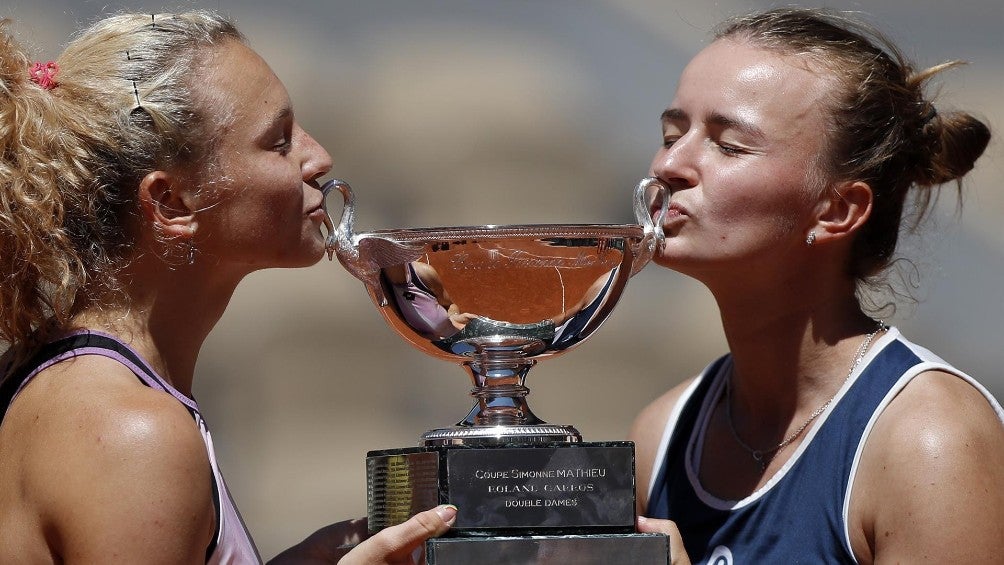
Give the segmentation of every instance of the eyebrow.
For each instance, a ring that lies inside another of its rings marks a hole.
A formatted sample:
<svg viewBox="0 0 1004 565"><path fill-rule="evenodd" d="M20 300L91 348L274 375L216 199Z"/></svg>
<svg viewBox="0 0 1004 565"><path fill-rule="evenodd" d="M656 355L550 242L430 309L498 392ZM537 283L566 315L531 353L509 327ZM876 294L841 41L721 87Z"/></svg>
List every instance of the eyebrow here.
<svg viewBox="0 0 1004 565"><path fill-rule="evenodd" d="M717 126L726 129L734 129L742 133L762 140L765 136L763 131L753 124L747 121L725 115L718 112L713 112L705 119L708 124ZM664 124L670 122L689 122L690 118L687 113L678 108L668 108L661 113L661 122Z"/></svg>
<svg viewBox="0 0 1004 565"><path fill-rule="evenodd" d="M292 108L289 106L285 106L278 111L268 120L267 124L263 129L260 135L264 136L273 131L292 115Z"/></svg>
<svg viewBox="0 0 1004 565"><path fill-rule="evenodd" d="M282 109L276 112L268 122L269 130L273 127L286 120L289 116L293 114L293 108L290 106L282 106Z"/></svg>
<svg viewBox="0 0 1004 565"><path fill-rule="evenodd" d="M683 110L676 108L668 108L661 113L661 123L673 122L688 121L688 117Z"/></svg>

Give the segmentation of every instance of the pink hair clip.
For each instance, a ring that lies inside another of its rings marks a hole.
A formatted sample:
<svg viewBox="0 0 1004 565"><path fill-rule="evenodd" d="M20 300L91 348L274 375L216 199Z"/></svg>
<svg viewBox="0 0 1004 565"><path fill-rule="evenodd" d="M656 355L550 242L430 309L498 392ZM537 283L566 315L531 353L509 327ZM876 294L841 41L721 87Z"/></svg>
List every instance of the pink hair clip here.
<svg viewBox="0 0 1004 565"><path fill-rule="evenodd" d="M58 85L54 78L59 69L58 65L53 61L49 61L45 63L37 62L30 68L29 73L30 79L44 89L50 90Z"/></svg>

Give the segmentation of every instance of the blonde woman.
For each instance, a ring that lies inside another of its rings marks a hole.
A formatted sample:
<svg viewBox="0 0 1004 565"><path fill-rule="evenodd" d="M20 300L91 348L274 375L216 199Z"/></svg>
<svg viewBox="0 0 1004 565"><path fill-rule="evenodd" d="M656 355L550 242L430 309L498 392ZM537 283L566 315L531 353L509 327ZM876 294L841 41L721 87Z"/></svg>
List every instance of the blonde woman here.
<svg viewBox="0 0 1004 565"><path fill-rule="evenodd" d="M55 61L33 63L14 42L6 25L0 32L0 338L10 346L0 367L0 563L254 563L260 560L217 467L209 432L191 392L198 352L244 276L260 268L309 266L325 251L320 226L326 219L317 180L331 170L331 157L298 125L285 87L229 21L209 11L173 15L117 15L84 29ZM408 563L423 540L448 530L456 509L440 506L369 539L344 556L341 563ZM335 562L365 530L363 522L336 523L276 558L281 562Z"/></svg>

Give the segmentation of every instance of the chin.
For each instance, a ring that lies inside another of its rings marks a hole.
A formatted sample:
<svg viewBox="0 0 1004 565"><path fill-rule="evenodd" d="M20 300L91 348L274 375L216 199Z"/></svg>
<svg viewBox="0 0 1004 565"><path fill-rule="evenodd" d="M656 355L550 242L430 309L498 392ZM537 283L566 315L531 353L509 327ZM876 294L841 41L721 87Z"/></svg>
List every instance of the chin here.
<svg viewBox="0 0 1004 565"><path fill-rule="evenodd" d="M295 255L306 261L308 265L312 265L318 262L325 254L326 250L325 239L319 232L314 232L307 236L300 244L300 251Z"/></svg>
<svg viewBox="0 0 1004 565"><path fill-rule="evenodd" d="M667 249L665 243L661 248L657 249L651 261L658 266L673 269L674 259L672 256L672 251Z"/></svg>
<svg viewBox="0 0 1004 565"><path fill-rule="evenodd" d="M700 269L701 261L694 258L689 256L678 253L674 253L663 248L653 257L652 262L662 268L668 269L686 275L692 272L695 267Z"/></svg>
<svg viewBox="0 0 1004 565"><path fill-rule="evenodd" d="M293 264L287 265L292 268L307 267L312 266L320 262L325 256L323 246L320 251L309 253L301 257L291 258Z"/></svg>
<svg viewBox="0 0 1004 565"><path fill-rule="evenodd" d="M318 263L325 255L325 249L323 244L312 242L308 245L304 245L301 249L295 250L283 254L275 259L273 267L282 268L299 268L312 266Z"/></svg>

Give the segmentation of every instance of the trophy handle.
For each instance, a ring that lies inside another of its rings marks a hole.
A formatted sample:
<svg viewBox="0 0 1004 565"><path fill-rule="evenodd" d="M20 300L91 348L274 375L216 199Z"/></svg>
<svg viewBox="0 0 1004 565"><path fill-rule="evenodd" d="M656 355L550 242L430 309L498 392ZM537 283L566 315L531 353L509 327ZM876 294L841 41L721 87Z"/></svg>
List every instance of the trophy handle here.
<svg viewBox="0 0 1004 565"><path fill-rule="evenodd" d="M332 259L333 254L339 252L348 256L358 257L358 250L353 247L353 233L355 216L354 205L354 194L348 183L339 179L331 179L321 187L322 197L322 208L325 214L325 225L327 232L325 240L325 245L329 260ZM343 209L339 224L335 227L327 206L327 197L333 189L337 189L343 196Z"/></svg>
<svg viewBox="0 0 1004 565"><path fill-rule="evenodd" d="M670 197L667 187L659 180L653 177L648 177L640 181L637 185L634 192L634 211L637 222L643 226L645 237L638 243L635 257L632 263L631 276L635 275L644 268L663 244L665 237L662 226L665 215L668 209ZM650 203L658 203L660 207L659 211L653 220L650 210ZM654 194L649 198L650 192Z"/></svg>
<svg viewBox="0 0 1004 565"><path fill-rule="evenodd" d="M325 245L329 260L335 255L348 272L363 282L375 303L382 307L387 305L388 301L380 281L380 271L383 266L408 262L417 258L421 255L410 246L387 239L365 234L358 235L354 233L355 212L354 207L354 194L349 184L339 179L333 179L326 182L320 189L324 198L322 205L326 218L324 223L328 231L325 241ZM339 224L334 226L327 208L327 195L336 188L343 196L343 208Z"/></svg>

